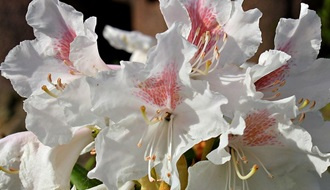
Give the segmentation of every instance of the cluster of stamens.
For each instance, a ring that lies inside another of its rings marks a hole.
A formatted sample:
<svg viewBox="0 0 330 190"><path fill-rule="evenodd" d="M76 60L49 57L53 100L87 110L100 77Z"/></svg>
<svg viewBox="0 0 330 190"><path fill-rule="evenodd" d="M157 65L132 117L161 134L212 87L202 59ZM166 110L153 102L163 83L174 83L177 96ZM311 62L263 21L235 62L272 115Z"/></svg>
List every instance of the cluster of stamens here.
<svg viewBox="0 0 330 190"><path fill-rule="evenodd" d="M216 69L216 68L219 63L220 53L223 49L227 41L227 34L223 33L222 39L223 43L220 49L219 49L217 45L219 38L220 40L220 35L218 34L211 34L210 31L207 31L200 36L200 33L201 29L197 28L191 43L195 44L198 48L198 52L196 53L194 57L191 61L192 67L192 71L191 75L194 76L202 75L206 75ZM199 40L198 42L196 41Z"/></svg>
<svg viewBox="0 0 330 190"><path fill-rule="evenodd" d="M229 164L228 165L228 173L226 182L225 189L230 189L235 186L236 180L236 176L240 179L242 180L242 189L249 189L248 184L246 180L250 179L258 170L260 165L267 174L270 179L274 178L274 176L269 172L261 161L258 157L251 153L250 154L258 161L259 165L255 164L251 167L250 171L246 174L243 174L244 171L243 166L247 164L248 164L248 160L243 151L240 147L231 146L228 150L230 153L232 158ZM232 172L231 165L235 166L234 167L235 173L233 176L234 177L233 182L231 178L232 176L231 170Z"/></svg>
<svg viewBox="0 0 330 190"><path fill-rule="evenodd" d="M172 148L172 136L173 120L174 116L168 108L157 110L154 116L150 119L148 118L146 108L145 106L141 106L140 109L142 116L148 127L144 132L142 136L137 145L138 148L141 148L143 144L143 141L147 143L144 157L146 162L148 160L148 173L149 181L153 182L155 179L151 176L151 171L153 167L153 162L156 161L157 157L155 153L158 152L158 153L163 152L165 157L167 154L167 168L168 172L167 176L170 177L172 170L171 162ZM162 136L167 129L167 137L166 141L167 145L167 149L165 153L161 149L161 143L163 143L165 139L162 138ZM158 124L156 127L152 125ZM148 137L148 139L144 139Z"/></svg>
<svg viewBox="0 0 330 190"><path fill-rule="evenodd" d="M292 121L296 123L300 123L304 120L306 116L305 111L307 111L311 110L315 107L316 103L316 101L312 101L308 99L300 98L297 103L299 107L298 108L299 111L301 112L296 119L292 119Z"/></svg>
<svg viewBox="0 0 330 190"><path fill-rule="evenodd" d="M268 100L272 100L276 99L281 96L281 93L277 91L286 84L286 80L282 79L284 80L277 80L274 82L269 86L268 87L269 90L266 91L271 91L274 95L269 97L265 97L262 99Z"/></svg>
<svg viewBox="0 0 330 190"><path fill-rule="evenodd" d="M52 77L50 73L49 73L47 77L47 81L53 86L54 86L56 90L61 91L63 91L65 89L66 85L67 84L63 84L61 78L58 78L56 82L57 83L53 83ZM44 85L40 88L49 95L55 98L59 97L54 93L50 91L46 85Z"/></svg>

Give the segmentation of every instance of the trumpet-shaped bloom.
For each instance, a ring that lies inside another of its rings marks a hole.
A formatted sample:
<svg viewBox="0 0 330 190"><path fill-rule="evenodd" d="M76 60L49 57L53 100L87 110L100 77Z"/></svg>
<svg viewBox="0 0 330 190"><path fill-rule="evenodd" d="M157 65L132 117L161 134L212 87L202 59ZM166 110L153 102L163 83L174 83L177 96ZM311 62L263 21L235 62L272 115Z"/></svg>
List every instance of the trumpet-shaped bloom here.
<svg viewBox="0 0 330 190"><path fill-rule="evenodd" d="M198 142L217 136L226 126L220 111L220 106L228 101L222 95L213 93L209 90L206 82L190 80L189 76L191 69L189 61L196 51L194 47L179 35L177 26L173 25L168 31L157 36L158 44L150 53L146 64L122 62L122 69L115 72L109 72L101 73L96 79L90 78L89 82L92 90L92 99L93 111L104 117L109 117L117 124L100 132L96 140L97 166L89 173L89 177L95 177L102 180L109 188L114 188L129 180L138 179L148 174L150 181L157 180L151 174L151 169L155 167L158 177L170 184L174 190L179 188L178 172L175 164L182 154ZM116 97L114 100L108 97Z"/></svg>
<svg viewBox="0 0 330 190"><path fill-rule="evenodd" d="M220 136L220 140L219 147L210 153L207 157L209 161L200 162L189 169L189 182L188 189L252 189L319 189L319 175L326 171L330 163L329 156L321 153L318 148L312 146L312 139L308 132L297 126L293 126L289 118L296 115L295 101L294 97L277 101L272 102L262 101L257 102L247 100L241 101L242 105L236 114L228 131ZM199 179L212 180L212 183L198 183ZM307 181L301 182L306 178L302 176L306 176Z"/></svg>
<svg viewBox="0 0 330 190"><path fill-rule="evenodd" d="M31 41L24 41L10 51L5 60L1 65L2 75L11 80L14 88L22 97L27 97L41 89L42 86L48 84L47 80L50 76L64 84L69 82L83 75L91 76L100 71L110 69L104 63L99 56L96 42L97 36L94 31L96 23L96 18L92 17L83 22L83 17L82 13L78 12L72 7L57 0L35 0L30 3L26 17L28 24L33 28L36 39ZM52 83L51 87L61 88L59 83Z"/></svg>
<svg viewBox="0 0 330 190"><path fill-rule="evenodd" d="M273 100L284 98L295 95L297 99L297 104L300 108L300 111L305 112L311 110L317 110L326 105L330 99L329 93L330 85L329 80L330 80L328 72L330 68L329 59L319 59L315 60L320 49L321 37L321 25L320 20L314 11L308 9L307 4L301 4L300 19L281 19L276 29L275 44L275 49L283 51L292 57L283 64L276 64L262 65L269 68L261 71L259 76L252 76L257 90L263 92L267 98L272 97ZM260 70L260 65L257 65L253 70Z"/></svg>
<svg viewBox="0 0 330 190"><path fill-rule="evenodd" d="M23 132L10 135L0 140L0 150L1 154L0 163L0 182L0 189L7 189L66 189L70 189L70 177L72 169L84 147L93 141L92 130L89 128L82 128L75 133L73 138L70 143L52 148L42 144L32 132Z"/></svg>
<svg viewBox="0 0 330 190"><path fill-rule="evenodd" d="M219 66L221 67L225 64L233 64L240 65L245 62L248 58L252 57L256 51L261 41L261 33L259 29L259 19L261 16L261 12L255 9L244 12L242 9L242 0L235 1L225 0L214 1L208 0L160 0L160 7L167 25L170 26L175 22L183 22L182 35L190 42L198 47L198 50L192 59L191 62L193 69L192 73L198 75L202 74L203 75L214 70Z"/></svg>

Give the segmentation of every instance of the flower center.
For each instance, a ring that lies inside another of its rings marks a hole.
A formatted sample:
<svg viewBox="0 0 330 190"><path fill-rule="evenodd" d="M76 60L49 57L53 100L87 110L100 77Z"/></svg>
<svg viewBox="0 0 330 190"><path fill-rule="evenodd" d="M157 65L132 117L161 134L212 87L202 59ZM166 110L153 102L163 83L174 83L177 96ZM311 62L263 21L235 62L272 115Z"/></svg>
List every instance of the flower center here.
<svg viewBox="0 0 330 190"><path fill-rule="evenodd" d="M173 122L174 116L169 109L165 108L166 109L160 109L156 111L154 116L149 119L147 115L146 107L141 105L140 110L143 118L148 126L144 131L142 136L137 145L138 148L141 148L145 143L146 147L144 157L147 162L148 160L148 173L149 181L155 181L151 174L151 169L164 159L167 159L166 165L168 174L166 175L169 177L171 176L172 168L171 162L172 154L172 142Z"/></svg>
<svg viewBox="0 0 330 190"><path fill-rule="evenodd" d="M68 84L63 84L61 78L58 78L56 82L57 83L53 83L51 74L49 72L47 79L48 82L53 86L54 86L57 91L63 91L67 85ZM46 85L44 85L40 88L49 95L55 98L59 97L57 96L59 95L57 95L51 91L50 91Z"/></svg>

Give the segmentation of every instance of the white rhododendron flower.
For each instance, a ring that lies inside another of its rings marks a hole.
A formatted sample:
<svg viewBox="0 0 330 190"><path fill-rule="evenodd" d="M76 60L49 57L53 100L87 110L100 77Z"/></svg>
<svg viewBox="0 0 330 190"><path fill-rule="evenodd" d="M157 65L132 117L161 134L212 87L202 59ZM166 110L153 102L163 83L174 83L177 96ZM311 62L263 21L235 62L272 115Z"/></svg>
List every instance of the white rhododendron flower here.
<svg viewBox="0 0 330 190"><path fill-rule="evenodd" d="M253 56L261 42L261 33L258 26L261 15L260 11L255 9L244 12L242 8L242 0L235 1L225 0L214 1L208 0L160 0L160 7L167 25L170 26L176 22L183 22L182 35L190 42L199 48L191 62L193 69L192 74L203 75L216 69L218 66L221 67L225 64L232 64L241 65L248 59Z"/></svg>
<svg viewBox="0 0 330 190"><path fill-rule="evenodd" d="M257 90L263 92L267 98L273 97L271 98L274 100L280 99L295 95L297 99L297 104L302 112L319 109L326 105L330 100L330 95L329 91L330 85L328 72L330 68L329 59L316 59L320 48L321 38L321 27L320 18L316 15L315 11L309 10L307 4L301 4L300 19L286 19L282 18L277 26L275 40L275 49L285 52L292 57L284 63L279 64L275 63L267 64L267 65L260 61L258 66L253 66L252 70L259 72L258 76L252 75ZM260 70L260 65L267 68ZM264 57L265 61L270 58Z"/></svg>
<svg viewBox="0 0 330 190"><path fill-rule="evenodd" d="M83 148L93 141L92 128L83 128L75 132L73 139L68 144L59 146L52 148L42 144L32 132L23 132L10 135L0 140L0 151L1 155L0 162L0 170L3 170L0 174L0 188L9 190L14 189L69 189L70 185L70 176L72 169L78 158Z"/></svg>
<svg viewBox="0 0 330 190"><path fill-rule="evenodd" d="M113 47L133 53L130 61L122 60L119 65L110 65L103 62L98 52L95 29L96 18L92 17L84 20L83 15L72 7L57 0L31 0L26 18L28 23L34 30L35 40L25 41L11 50L0 68L2 75L11 80L14 89L24 98L24 109L27 113L26 126L28 131L10 135L0 140L0 189L131 189L166 190L223 189L316 190L328 189L330 185L328 169L330 162L330 122L324 120L319 110L330 102L329 59L317 59L321 41L320 20L314 11L309 10L307 4L302 4L299 19L280 19L276 32L274 49L262 53L257 64L247 62L255 53L261 41L261 33L258 26L261 13L258 9L243 11L243 0L160 0L160 8L168 27L166 31L153 37L147 36L137 31L125 31L109 26L104 27L103 35ZM86 167L79 167L78 156L90 151Z"/></svg>
<svg viewBox="0 0 330 190"><path fill-rule="evenodd" d="M99 56L97 46L97 36L95 32L96 18L92 17L83 22L83 17L82 13L78 12L72 7L57 0L35 0L30 3L26 17L29 25L33 27L36 39L31 41L24 41L9 52L5 60L1 65L1 72L4 77L10 79L16 91L23 97L27 97L36 92L42 88L46 91L54 86L58 89L64 88L65 84L83 75L91 76L102 70L109 70L109 68L102 60ZM53 78L57 82L52 82Z"/></svg>
<svg viewBox="0 0 330 190"><path fill-rule="evenodd" d="M243 101L241 106L232 122L231 127L228 131L220 136L220 140L219 147L207 156L209 161L200 162L189 169L189 180L188 189L262 189L317 189L318 176L325 172L330 164L328 156L319 152L317 147L312 146L311 136L303 129L293 125L289 118L294 116L296 113L294 98L290 98L272 102L265 102ZM301 182L301 176L308 176L307 182ZM199 180L212 181L212 183L200 183Z"/></svg>
<svg viewBox="0 0 330 190"><path fill-rule="evenodd" d="M112 188L126 181L142 177L148 173L150 182L156 180L151 175L151 170L154 166L160 178L176 189L179 184L176 163L182 154L197 143L219 135L226 126L220 111L220 106L228 101L222 95L211 93L206 82L190 80L189 75L191 71L189 60L195 54L195 49L178 34L177 26L173 25L168 31L157 36L158 44L150 53L146 65L136 63L122 62L122 69L116 72L102 73L95 80L91 79L93 109L98 115L110 117L117 125L101 132L96 140L97 162L96 168L92 170L89 176L98 178ZM111 100L107 97L117 97Z"/></svg>

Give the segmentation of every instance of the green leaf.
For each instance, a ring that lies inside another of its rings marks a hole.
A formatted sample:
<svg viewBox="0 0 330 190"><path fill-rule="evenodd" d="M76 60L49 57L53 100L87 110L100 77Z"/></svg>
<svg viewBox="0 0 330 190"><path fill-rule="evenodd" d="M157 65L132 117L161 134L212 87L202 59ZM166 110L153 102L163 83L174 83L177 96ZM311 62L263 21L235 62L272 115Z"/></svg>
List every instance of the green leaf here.
<svg viewBox="0 0 330 190"><path fill-rule="evenodd" d="M79 190L83 190L94 187L101 184L102 183L98 180L94 179L89 179L87 176L88 170L87 170L81 166L77 164L76 163L72 171L70 178L70 182Z"/></svg>

